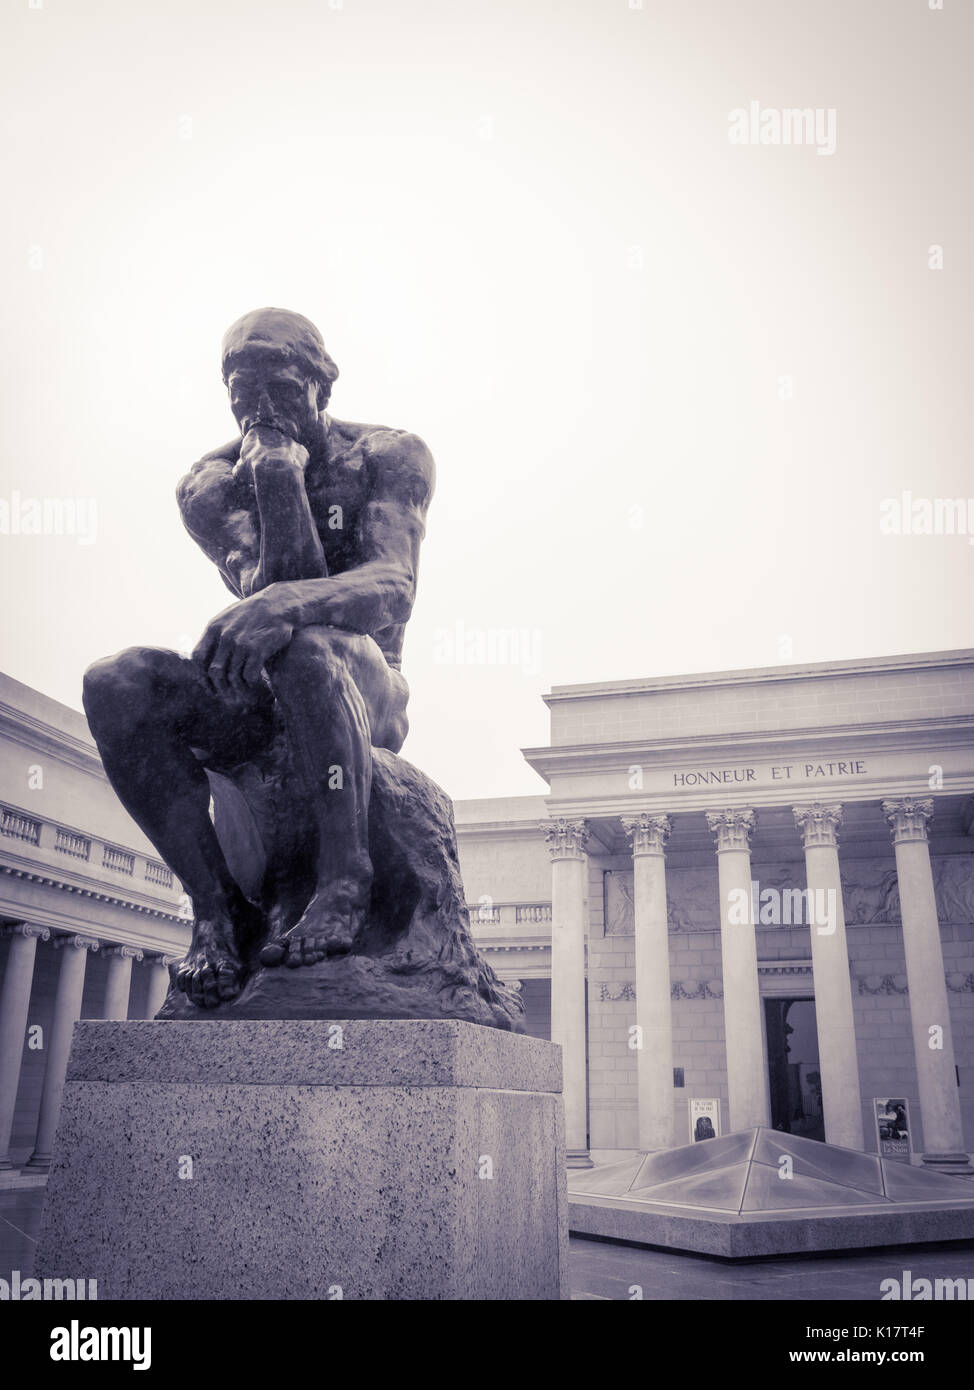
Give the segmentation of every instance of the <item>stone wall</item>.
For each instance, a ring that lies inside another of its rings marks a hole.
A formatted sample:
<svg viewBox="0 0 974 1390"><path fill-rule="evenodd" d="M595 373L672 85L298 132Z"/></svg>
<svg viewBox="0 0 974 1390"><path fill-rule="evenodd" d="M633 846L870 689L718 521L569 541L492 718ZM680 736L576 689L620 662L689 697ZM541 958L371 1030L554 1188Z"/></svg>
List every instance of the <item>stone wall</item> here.
<svg viewBox="0 0 974 1390"><path fill-rule="evenodd" d="M550 861L538 826L546 813L542 810L520 830L512 830L511 835L481 834L474 830L468 831L458 822L458 849L462 876L468 905L478 903L484 896L495 902L516 903L551 903L551 872ZM536 798L525 798L524 801L534 802Z"/></svg>

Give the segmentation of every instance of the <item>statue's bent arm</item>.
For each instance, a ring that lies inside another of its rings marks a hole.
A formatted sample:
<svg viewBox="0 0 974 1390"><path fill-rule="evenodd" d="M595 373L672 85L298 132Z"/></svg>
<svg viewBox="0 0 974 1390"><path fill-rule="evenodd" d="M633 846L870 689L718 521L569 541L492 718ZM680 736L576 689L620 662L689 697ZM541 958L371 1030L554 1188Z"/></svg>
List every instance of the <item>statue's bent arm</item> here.
<svg viewBox="0 0 974 1390"><path fill-rule="evenodd" d="M250 431L241 449L241 465L250 471L259 518L260 560L252 581L251 592L256 593L276 582L325 577L328 573L323 547L306 491L304 470L308 460L308 451L299 443L272 429L259 427Z"/></svg>
<svg viewBox="0 0 974 1390"><path fill-rule="evenodd" d="M434 462L426 445L418 436L386 430L377 432L365 445L366 460L372 475L371 497L361 518L358 551L364 558L360 565L326 578L274 584L264 591L277 613L295 630L317 624L334 626L373 636L408 620L415 598L420 545L425 533L425 518L435 482Z"/></svg>
<svg viewBox="0 0 974 1390"><path fill-rule="evenodd" d="M219 570L226 585L239 599L251 593L260 553L260 541L256 504L252 491L234 474L240 445L240 439L205 455L195 463L177 487L177 502L183 522L190 536Z"/></svg>

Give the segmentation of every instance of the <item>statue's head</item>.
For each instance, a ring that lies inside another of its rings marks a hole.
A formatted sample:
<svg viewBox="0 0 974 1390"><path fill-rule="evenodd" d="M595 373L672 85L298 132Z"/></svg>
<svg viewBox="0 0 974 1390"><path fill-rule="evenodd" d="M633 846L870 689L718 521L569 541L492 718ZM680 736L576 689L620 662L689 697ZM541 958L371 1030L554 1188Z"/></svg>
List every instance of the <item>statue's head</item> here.
<svg viewBox="0 0 974 1390"><path fill-rule="evenodd" d="M228 388L231 408L242 434L258 423L273 426L297 441L310 444L330 396L331 386L338 375L338 368L325 349L319 329L300 314L277 308L262 308L244 315L227 330L222 345L222 375Z"/></svg>

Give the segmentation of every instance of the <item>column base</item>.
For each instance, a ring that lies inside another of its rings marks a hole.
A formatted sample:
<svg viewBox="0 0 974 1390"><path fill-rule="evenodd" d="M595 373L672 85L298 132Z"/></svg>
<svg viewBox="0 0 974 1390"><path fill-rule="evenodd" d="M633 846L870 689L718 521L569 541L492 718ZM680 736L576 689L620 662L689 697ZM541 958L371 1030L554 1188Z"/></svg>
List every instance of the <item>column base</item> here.
<svg viewBox="0 0 974 1390"><path fill-rule="evenodd" d="M974 1168L971 1164L968 1153L923 1153L922 1158L923 1166L933 1171L941 1172L954 1176L967 1176L974 1177Z"/></svg>
<svg viewBox="0 0 974 1390"><path fill-rule="evenodd" d="M51 1153L43 1154L34 1153L29 1159L22 1172L35 1172L48 1173L51 1167L52 1157Z"/></svg>
<svg viewBox="0 0 974 1390"><path fill-rule="evenodd" d="M0 1157L0 1171L9 1171L14 1169L14 1165L11 1161L8 1156Z"/></svg>
<svg viewBox="0 0 974 1390"><path fill-rule="evenodd" d="M582 1149L566 1149L566 1167L569 1169L590 1169L595 1166L586 1147Z"/></svg>

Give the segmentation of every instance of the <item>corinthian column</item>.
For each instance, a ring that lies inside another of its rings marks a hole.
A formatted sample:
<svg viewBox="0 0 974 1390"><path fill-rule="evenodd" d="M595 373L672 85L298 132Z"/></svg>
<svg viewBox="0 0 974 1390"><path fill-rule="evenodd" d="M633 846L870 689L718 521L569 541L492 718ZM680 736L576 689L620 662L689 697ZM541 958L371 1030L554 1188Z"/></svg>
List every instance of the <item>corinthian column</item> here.
<svg viewBox="0 0 974 1390"><path fill-rule="evenodd" d="M622 818L622 826L632 843L634 876L634 921L636 1020L639 1031L639 1046L636 1052L638 1109L638 1148L650 1151L674 1146L673 1079L673 1055L667 905L664 848L672 823L666 815L641 814L633 818Z"/></svg>
<svg viewBox="0 0 974 1390"><path fill-rule="evenodd" d="M128 1013L132 966L133 959L141 960L144 954L135 948L124 945L116 945L106 949L109 960L102 1016L108 1020L126 1020Z"/></svg>
<svg viewBox="0 0 974 1390"><path fill-rule="evenodd" d="M861 1099L851 984L836 832L842 818L842 805L817 802L792 808L802 841L805 856L818 1043L826 1142L859 1150L864 1148Z"/></svg>
<svg viewBox="0 0 974 1390"><path fill-rule="evenodd" d="M54 1008L54 1018L47 1042L47 1061L41 1097L39 1118L34 1151L26 1165L29 1170L47 1172L50 1167L52 1146L61 1104L74 1024L80 1016L88 949L98 950L98 941L74 934L56 937L54 946L62 951Z"/></svg>
<svg viewBox="0 0 974 1390"><path fill-rule="evenodd" d="M933 799L906 797L881 803L891 829L897 872L910 1010L925 1149L923 1163L946 1170L970 1171L964 1142L936 901L926 827L933 814Z"/></svg>
<svg viewBox="0 0 974 1390"><path fill-rule="evenodd" d="M21 923L7 928L10 944L0 997L0 1170L12 1168L9 1149L19 1083L37 943L37 939L48 940L50 933L46 928Z"/></svg>
<svg viewBox="0 0 974 1390"><path fill-rule="evenodd" d="M764 1067L763 1039L751 881L750 834L756 817L749 807L706 812L708 824L717 841L724 1007L730 1126L731 1132L769 1123Z"/></svg>
<svg viewBox="0 0 974 1390"><path fill-rule="evenodd" d="M551 1039L562 1047L567 1166L572 1167L592 1167L588 1151L587 1118L585 971L585 917L587 858L585 851L588 832L585 820L558 819L542 823L552 864L551 1027Z"/></svg>

